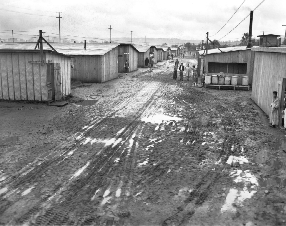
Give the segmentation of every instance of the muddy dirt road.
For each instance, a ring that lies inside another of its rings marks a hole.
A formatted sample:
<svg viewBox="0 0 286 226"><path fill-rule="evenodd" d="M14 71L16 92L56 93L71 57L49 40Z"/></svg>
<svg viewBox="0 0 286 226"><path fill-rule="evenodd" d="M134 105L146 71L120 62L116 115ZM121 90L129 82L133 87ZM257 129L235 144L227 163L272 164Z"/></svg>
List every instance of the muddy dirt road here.
<svg viewBox="0 0 286 226"><path fill-rule="evenodd" d="M37 117L42 117L43 124L36 124L32 133L25 129L32 119L22 125L16 139L11 130L8 136L1 127L0 204L0 224L21 225L182 225L286 225L286 193L283 188L286 183L284 133L273 129L268 129L265 117L250 99L251 92L205 90L192 87L187 81L181 82L172 80L172 64L160 63L151 74L144 69L104 84L95 84L74 89L74 96L85 101L72 103L61 109L52 109L46 106L37 106ZM6 112L0 120L5 120L14 109L0 108L0 111ZM22 115L30 115L25 105ZM4 128L14 127L12 121ZM16 118L21 118L21 113L14 113ZM25 137L25 141L18 138Z"/></svg>

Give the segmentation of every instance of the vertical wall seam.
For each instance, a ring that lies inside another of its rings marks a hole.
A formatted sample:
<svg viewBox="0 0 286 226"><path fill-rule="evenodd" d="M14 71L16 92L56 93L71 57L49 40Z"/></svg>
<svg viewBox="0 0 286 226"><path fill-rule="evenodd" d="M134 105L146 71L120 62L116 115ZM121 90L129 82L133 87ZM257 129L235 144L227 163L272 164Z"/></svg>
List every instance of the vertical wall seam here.
<svg viewBox="0 0 286 226"><path fill-rule="evenodd" d="M35 94L34 79L34 64L32 63L32 83L33 97L34 102L35 100ZM34 61L34 54L32 54L32 62Z"/></svg>
<svg viewBox="0 0 286 226"><path fill-rule="evenodd" d="M8 94L8 98L10 101L10 93L9 90L10 92L9 86L8 71L8 58L9 58L7 54L6 56L6 76L7 82Z"/></svg>
<svg viewBox="0 0 286 226"><path fill-rule="evenodd" d="M4 99L3 96L3 92L2 79L2 71L1 73L2 69L1 59L0 62L0 79L1 85L0 83L1 88L1 92L0 95L1 93L1 98L0 99Z"/></svg>
<svg viewBox="0 0 286 226"><path fill-rule="evenodd" d="M11 67L12 74L13 86L13 90L14 100L16 100L15 89L14 74L13 59L13 53L11 53L11 61L12 69Z"/></svg>
<svg viewBox="0 0 286 226"><path fill-rule="evenodd" d="M20 64L20 53L18 53L18 58L17 56L18 62L18 67L19 81L19 86L20 96L20 100L22 100L21 84L21 79Z"/></svg>
<svg viewBox="0 0 286 226"><path fill-rule="evenodd" d="M28 100L28 94L27 79L27 74L26 70L27 66L28 65L26 64L30 62L26 62L26 54L23 54L24 58L25 72L25 79L26 93L26 100Z"/></svg>

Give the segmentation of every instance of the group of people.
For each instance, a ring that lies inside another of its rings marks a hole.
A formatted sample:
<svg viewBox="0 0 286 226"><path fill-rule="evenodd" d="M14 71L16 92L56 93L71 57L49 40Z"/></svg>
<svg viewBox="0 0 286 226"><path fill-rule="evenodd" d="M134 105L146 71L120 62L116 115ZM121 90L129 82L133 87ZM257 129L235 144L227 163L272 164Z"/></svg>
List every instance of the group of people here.
<svg viewBox="0 0 286 226"><path fill-rule="evenodd" d="M189 62L188 64L187 62L186 68L183 63L180 64L178 59L176 59L174 68L173 77L174 80L177 80L178 70L179 70L180 81L183 81L184 74L186 75L187 79L187 81L191 81L194 86L197 85L198 81L198 77L197 72L195 66L191 67Z"/></svg>

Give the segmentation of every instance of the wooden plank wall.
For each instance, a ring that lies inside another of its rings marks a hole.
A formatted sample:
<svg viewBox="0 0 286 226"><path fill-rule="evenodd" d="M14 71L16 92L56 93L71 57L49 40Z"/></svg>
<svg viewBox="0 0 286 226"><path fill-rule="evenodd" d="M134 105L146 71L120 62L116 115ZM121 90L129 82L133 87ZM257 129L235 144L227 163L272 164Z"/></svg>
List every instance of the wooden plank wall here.
<svg viewBox="0 0 286 226"><path fill-rule="evenodd" d="M101 82L105 82L113 79L118 78L118 48L114 48L103 56L104 68L104 72L101 79Z"/></svg>
<svg viewBox="0 0 286 226"><path fill-rule="evenodd" d="M138 54L138 67L145 67L145 56L144 58L145 54L146 53L140 52Z"/></svg>
<svg viewBox="0 0 286 226"><path fill-rule="evenodd" d="M51 53L46 53L46 62L54 63L58 63L60 64L61 78L61 88L62 96L64 97L70 94L71 92L71 58L62 55ZM43 83L42 85L42 88L46 87ZM45 92L47 92L46 89Z"/></svg>
<svg viewBox="0 0 286 226"><path fill-rule="evenodd" d="M150 49L149 49L145 52L139 52L138 55L138 67L145 67L145 61L146 57L149 58L150 58Z"/></svg>
<svg viewBox="0 0 286 226"><path fill-rule="evenodd" d="M284 53L257 52L255 52L254 69L253 79L252 94L252 98L257 104L266 114L270 115L270 105L272 101L272 91L278 91L278 82L282 82L282 78L286 78L286 54Z"/></svg>
<svg viewBox="0 0 286 226"><path fill-rule="evenodd" d="M35 63L35 61L40 61L40 56L38 53L24 52L14 53L16 52L6 53L2 52L0 55L0 99L9 100L19 100L42 101L46 101L46 91L41 84L44 83L46 76L46 64Z"/></svg>
<svg viewBox="0 0 286 226"><path fill-rule="evenodd" d="M138 69L138 54L139 52L132 47L130 46L128 46L129 54L129 72L130 72L134 71Z"/></svg>
<svg viewBox="0 0 286 226"><path fill-rule="evenodd" d="M161 50L157 50L157 62L159 62L163 61L163 54L162 56L163 51L160 49Z"/></svg>
<svg viewBox="0 0 286 226"><path fill-rule="evenodd" d="M246 50L242 51L237 51L221 53L211 54L204 57L205 61L205 70L208 74L208 62L227 63L247 63L247 73L242 75L239 75L239 83L241 83L241 77L247 75L249 78L249 84L252 84L253 78L253 72L254 56L254 52L253 54L251 50Z"/></svg>

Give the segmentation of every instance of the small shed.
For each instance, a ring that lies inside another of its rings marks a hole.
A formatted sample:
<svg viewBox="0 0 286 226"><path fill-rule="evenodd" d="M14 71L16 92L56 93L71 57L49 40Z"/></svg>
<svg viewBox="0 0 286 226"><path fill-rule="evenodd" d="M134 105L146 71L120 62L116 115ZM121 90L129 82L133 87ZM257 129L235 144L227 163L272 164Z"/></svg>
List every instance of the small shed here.
<svg viewBox="0 0 286 226"><path fill-rule="evenodd" d="M72 57L72 64L71 77L72 79L84 82L94 82L99 83L108 81L114 79L118 77L118 44L105 44L91 43L87 43L85 50L84 48L84 44L80 43L67 43L65 44L57 43L53 45L57 51L66 55Z"/></svg>
<svg viewBox="0 0 286 226"><path fill-rule="evenodd" d="M150 59L150 46L134 45L134 46L138 51L138 67L145 67L145 60L146 58Z"/></svg>
<svg viewBox="0 0 286 226"><path fill-rule="evenodd" d="M36 43L0 43L0 99L7 100L13 100L46 101L61 100L71 93L71 58L64 55L53 51L48 47L45 44L42 57L39 50L34 50Z"/></svg>
<svg viewBox="0 0 286 226"><path fill-rule="evenodd" d="M281 39L279 39L280 35L277 35L270 34L266 35L262 35L256 36L260 38L259 45L261 47L277 47L281 46Z"/></svg>
<svg viewBox="0 0 286 226"><path fill-rule="evenodd" d="M253 84L252 83L253 74L254 54L255 53L245 47L231 47L227 48L215 49L208 50L208 55L204 50L199 53L203 55L204 67L204 72L209 75L218 74L222 71L225 75L234 76L238 76L238 85L242 84L242 76L248 76L249 85Z"/></svg>
<svg viewBox="0 0 286 226"><path fill-rule="evenodd" d="M252 98L257 105L268 115L270 114L270 105L272 101L273 91L277 91L279 97L281 101L281 108L284 103L284 96L286 85L286 47L274 47L270 48L266 47L260 47L252 50L256 53L255 54L254 69L252 91ZM280 116L280 122L282 117Z"/></svg>
<svg viewBox="0 0 286 226"><path fill-rule="evenodd" d="M127 59L129 63L129 73L138 69L138 63L139 53L137 49L135 48L133 44L127 43L120 43L118 47L118 72L120 73L124 73L125 71L124 65Z"/></svg>

